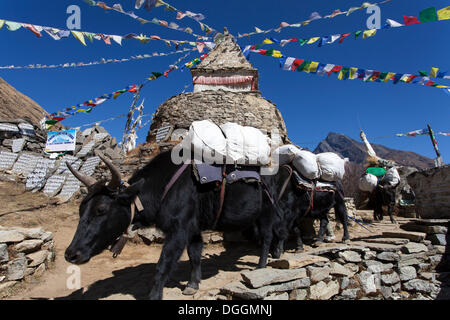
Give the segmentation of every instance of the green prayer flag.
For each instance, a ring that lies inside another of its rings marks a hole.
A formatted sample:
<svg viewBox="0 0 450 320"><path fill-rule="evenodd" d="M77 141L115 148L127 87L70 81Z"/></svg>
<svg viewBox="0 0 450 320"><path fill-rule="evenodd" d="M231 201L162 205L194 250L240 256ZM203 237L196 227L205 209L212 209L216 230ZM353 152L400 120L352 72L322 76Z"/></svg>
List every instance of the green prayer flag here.
<svg viewBox="0 0 450 320"><path fill-rule="evenodd" d="M308 39L299 39L299 42L301 46L302 46L308 42L310 40Z"/></svg>
<svg viewBox="0 0 450 320"><path fill-rule="evenodd" d="M363 31L356 31L355 34L355 39L359 37L359 34L360 36Z"/></svg>
<svg viewBox="0 0 450 320"><path fill-rule="evenodd" d="M436 8L434 7L432 7L421 11L419 15L419 19L421 23L427 22L438 21L438 17Z"/></svg>
<svg viewBox="0 0 450 320"><path fill-rule="evenodd" d="M423 76L427 77L428 76L428 72L424 71L419 71L419 73L422 77Z"/></svg>
<svg viewBox="0 0 450 320"><path fill-rule="evenodd" d="M298 72L300 72L304 70L306 68L304 67L310 66L308 65L312 62L310 61L304 61L297 69Z"/></svg>

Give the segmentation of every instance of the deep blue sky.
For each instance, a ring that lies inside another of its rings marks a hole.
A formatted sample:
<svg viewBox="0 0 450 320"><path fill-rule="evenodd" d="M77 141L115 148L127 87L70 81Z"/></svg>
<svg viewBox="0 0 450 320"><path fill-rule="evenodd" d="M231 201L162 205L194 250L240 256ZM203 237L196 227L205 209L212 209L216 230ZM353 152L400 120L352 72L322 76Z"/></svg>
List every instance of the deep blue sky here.
<svg viewBox="0 0 450 320"><path fill-rule="evenodd" d="M394 134L425 128L428 122L436 131L450 131L450 97L441 90L412 84L364 83L359 80L338 81L336 76L327 77L282 71L275 58L252 54L249 60L260 72L260 89L264 97L274 102L283 114L291 140L311 149L331 131L345 134L359 141L359 120L368 137L393 137L374 139L370 141L392 148L413 151L434 159L435 155L428 136L398 138ZM448 34L450 30L450 20L378 32L374 38L355 40L349 37L341 45L337 43L319 48L315 45L305 46L290 44L283 48L273 47L286 55L326 63L391 72L417 74L418 70L429 70L434 67L450 71ZM131 62L79 68L32 70L1 70L0 76L12 85L35 100L50 113L142 81L153 71L163 71L181 55L174 55ZM207 17L204 22L221 31L225 25L233 35L254 31L254 26L264 29L275 27L282 21L294 23L306 20L314 10L325 16L338 8L343 11L362 4L363 0L281 0L276 2L267 0L254 1L230 0L192 1L170 0L166 1L179 9L202 13ZM122 47L114 43L110 47L99 41L84 47L73 37L54 42L46 33L39 39L26 29L10 32L4 27L0 32L1 43L0 60L2 65L55 64L81 61L85 62L109 58L125 58L133 55L156 52L168 52L174 50L158 40L143 45L135 40L124 40ZM158 35L164 38L194 41L192 36L152 24L142 25L130 18L115 12L89 6L81 0L61 0L55 1L23 0L19 1L0 1L0 19L57 27L66 29L66 8L73 3L79 5L82 11L81 30L111 34L143 33L149 35ZM303 38L364 30L368 16L364 11L357 11L348 17L344 16L316 21L303 28L286 28L279 34L274 32L267 35L280 39L299 37ZM167 79L161 78L147 85L141 94L145 101L145 114L151 114L165 100L181 92L192 79L189 71L174 71ZM82 114L63 121L64 125L73 127L127 113L132 97L129 93L113 101L105 102L87 115ZM433 6L439 9L448 6L448 1L394 0L381 6L382 23L388 18L402 22L402 15L417 16L421 10ZM126 11L131 10L150 21L153 17L192 27L196 33L202 33L197 23L189 18L177 21L173 12L167 12L161 7L150 12L133 9L134 0L104 0L108 4L121 3ZM106 129L120 140L125 123L125 118L103 124ZM445 162L450 163L450 137L438 136L438 143ZM267 36L259 35L237 41L241 46L260 43ZM144 142L149 126L138 133L140 142ZM441 84L450 84L450 80L441 80ZM191 59L198 57L199 53L192 53Z"/></svg>

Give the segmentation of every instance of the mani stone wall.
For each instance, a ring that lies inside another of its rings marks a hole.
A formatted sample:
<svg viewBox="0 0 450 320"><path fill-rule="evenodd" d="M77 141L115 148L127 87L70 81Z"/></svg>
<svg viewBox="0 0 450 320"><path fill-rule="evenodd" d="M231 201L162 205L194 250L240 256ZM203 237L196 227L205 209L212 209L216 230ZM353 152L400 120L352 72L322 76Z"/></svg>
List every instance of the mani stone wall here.
<svg viewBox="0 0 450 320"><path fill-rule="evenodd" d="M264 130L269 134L274 129L278 130L282 140L286 142L288 138L285 124L280 112L271 102L261 97L260 93L256 91L243 93L227 92L221 90L215 91L210 90L196 93L190 93L180 94L169 99L160 106L157 110L147 138L147 142L155 142L157 129L167 126L172 126L176 129L189 129L191 122L208 119L219 125L229 122L233 122L243 126L249 126Z"/></svg>
<svg viewBox="0 0 450 320"><path fill-rule="evenodd" d="M415 205L417 214L422 218L427 219L446 219L450 218L450 165L447 166L420 171L414 173L408 176L408 182L414 191L416 198L416 203Z"/></svg>

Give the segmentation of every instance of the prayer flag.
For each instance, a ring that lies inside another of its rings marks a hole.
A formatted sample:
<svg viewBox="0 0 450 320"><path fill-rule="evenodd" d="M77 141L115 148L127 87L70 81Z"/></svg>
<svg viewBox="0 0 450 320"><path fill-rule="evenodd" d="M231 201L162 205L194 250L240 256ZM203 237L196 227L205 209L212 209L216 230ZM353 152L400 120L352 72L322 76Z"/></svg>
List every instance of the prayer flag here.
<svg viewBox="0 0 450 320"><path fill-rule="evenodd" d="M76 39L85 46L86 46L86 44L83 33L81 32L72 30L71 32Z"/></svg>
<svg viewBox="0 0 450 320"><path fill-rule="evenodd" d="M346 33L342 34L340 38L339 43L342 43L345 39L347 37L352 34L350 33Z"/></svg>
<svg viewBox="0 0 450 320"><path fill-rule="evenodd" d="M418 17L410 16L403 16L405 24L405 25L409 25L418 24L419 22L420 21L416 18Z"/></svg>
<svg viewBox="0 0 450 320"><path fill-rule="evenodd" d="M439 21L440 20L443 20L450 19L450 6L447 7L442 9L437 12Z"/></svg>
<svg viewBox="0 0 450 320"><path fill-rule="evenodd" d="M432 77L437 77L439 69L440 68L432 68L430 73L429 76Z"/></svg>
<svg viewBox="0 0 450 320"><path fill-rule="evenodd" d="M365 39L369 37L375 36L375 35L377 31L377 29L372 29L364 31L363 35L363 39Z"/></svg>
<svg viewBox="0 0 450 320"><path fill-rule="evenodd" d="M319 37L312 37L314 38L310 38L307 43L308 44L312 44L319 40L321 38Z"/></svg>
<svg viewBox="0 0 450 320"><path fill-rule="evenodd" d="M421 11L419 15L420 22L422 23L427 22L438 21L438 17L437 12L435 7L432 7Z"/></svg>
<svg viewBox="0 0 450 320"><path fill-rule="evenodd" d="M359 35L364 31L356 31L355 34L355 39L359 37Z"/></svg>
<svg viewBox="0 0 450 320"><path fill-rule="evenodd" d="M396 21L391 19L387 19L386 21L390 27L400 27L404 26L404 25Z"/></svg>
<svg viewBox="0 0 450 320"><path fill-rule="evenodd" d="M304 61L303 59L295 59L292 65L292 71L296 71L296 69L302 65Z"/></svg>

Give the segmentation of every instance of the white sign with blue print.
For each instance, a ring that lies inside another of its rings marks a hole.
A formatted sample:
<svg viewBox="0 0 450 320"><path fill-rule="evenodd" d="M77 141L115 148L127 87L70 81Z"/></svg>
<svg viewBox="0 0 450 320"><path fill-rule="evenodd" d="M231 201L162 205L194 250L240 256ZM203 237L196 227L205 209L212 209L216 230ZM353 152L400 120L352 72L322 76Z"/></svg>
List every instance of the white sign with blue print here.
<svg viewBox="0 0 450 320"><path fill-rule="evenodd" d="M76 129L72 129L74 130L70 130L51 132L48 133L47 141L45 151L48 152L74 151L76 146Z"/></svg>

